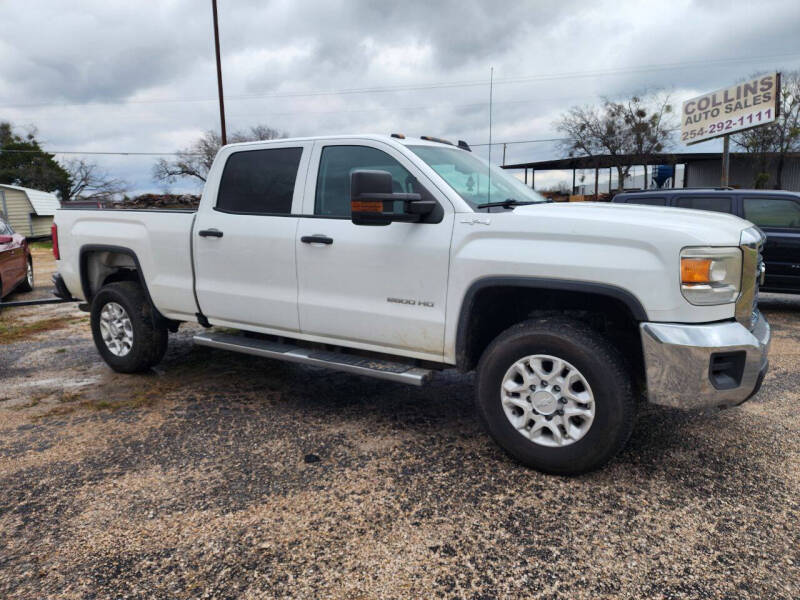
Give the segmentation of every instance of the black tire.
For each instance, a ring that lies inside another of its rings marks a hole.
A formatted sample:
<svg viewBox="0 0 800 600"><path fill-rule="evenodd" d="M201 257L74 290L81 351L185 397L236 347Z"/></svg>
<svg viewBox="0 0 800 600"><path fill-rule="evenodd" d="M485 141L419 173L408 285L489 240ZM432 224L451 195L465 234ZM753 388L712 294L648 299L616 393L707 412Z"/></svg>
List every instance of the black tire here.
<svg viewBox="0 0 800 600"><path fill-rule="evenodd" d="M155 312L140 285L135 282L123 281L109 284L100 289L93 299L91 306L91 326L95 344L101 356L113 370L123 373L144 372L161 361L167 349L168 333L166 328L157 324ZM133 339L130 349L124 356L118 356L111 351L103 339L100 326L100 318L103 309L110 301L120 305L126 312L131 324Z"/></svg>
<svg viewBox="0 0 800 600"><path fill-rule="evenodd" d="M478 365L476 383L476 401L478 414L489 434L507 453L522 464L547 473L563 475L576 475L599 468L610 460L624 447L632 432L636 408L631 372L619 351L597 332L580 321L559 317L529 320L513 326L498 336L484 352ZM559 447L549 447L533 442L515 428L506 416L501 401L501 386L506 373L519 359L536 354L550 355L566 361L575 367L587 381L594 396L594 420L584 436L571 444Z"/></svg>
<svg viewBox="0 0 800 600"><path fill-rule="evenodd" d="M32 259L29 258L27 262L27 266L30 270L30 282L26 272L26 276L18 286L18 292L28 292L33 291L33 268Z"/></svg>

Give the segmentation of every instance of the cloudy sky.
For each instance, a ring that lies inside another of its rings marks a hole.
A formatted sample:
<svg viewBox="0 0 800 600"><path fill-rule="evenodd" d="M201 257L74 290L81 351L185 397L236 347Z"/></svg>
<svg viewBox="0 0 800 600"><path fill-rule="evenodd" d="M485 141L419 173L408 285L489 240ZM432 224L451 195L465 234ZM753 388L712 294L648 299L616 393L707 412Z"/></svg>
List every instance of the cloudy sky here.
<svg viewBox="0 0 800 600"><path fill-rule="evenodd" d="M595 103L601 95L619 99L645 90L666 89L676 101L727 85L757 71L800 69L800 5L797 0L644 2L617 0L600 1L364 0L218 0L228 131L263 123L297 136L365 132L437 135L478 144L488 142L489 68L494 67L493 140L503 142L556 138L553 122L570 105ZM0 120L9 120L21 130L35 125L47 149L89 152L170 152L186 146L205 130L219 127L210 0L70 0L0 0ZM165 189L150 178L154 156L91 156L93 160L128 182L133 192ZM555 143L510 144L506 159L509 163L559 157ZM718 141L692 147L697 151L716 150ZM536 182L549 186L562 174L554 173ZM492 161L500 161L501 147L494 146ZM192 187L186 184L172 186L173 191Z"/></svg>

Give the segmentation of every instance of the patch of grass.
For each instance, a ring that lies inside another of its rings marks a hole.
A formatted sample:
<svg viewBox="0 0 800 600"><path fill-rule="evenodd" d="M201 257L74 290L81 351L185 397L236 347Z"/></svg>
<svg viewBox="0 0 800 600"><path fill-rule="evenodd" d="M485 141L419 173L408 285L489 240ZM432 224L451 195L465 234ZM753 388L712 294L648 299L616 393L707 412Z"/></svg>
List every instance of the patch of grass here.
<svg viewBox="0 0 800 600"><path fill-rule="evenodd" d="M53 245L51 240L45 240L39 241L30 242L29 245L31 248L40 249L45 249L52 250Z"/></svg>
<svg viewBox="0 0 800 600"><path fill-rule="evenodd" d="M66 405L56 406L44 413L32 416L30 421L37 422L49 417L66 415L76 411L82 405L78 404L64 404Z"/></svg>
<svg viewBox="0 0 800 600"><path fill-rule="evenodd" d="M148 390L137 394L131 398L116 401L110 400L99 400L92 402L82 403L86 408L97 411L106 410L116 411L122 409L146 408L155 405L162 395L152 390Z"/></svg>
<svg viewBox="0 0 800 600"><path fill-rule="evenodd" d="M168 383L159 381L145 389L135 393L130 397L117 400L101 399L80 401L81 394L73 392L62 392L60 399L61 404L42 414L34 416L33 420L37 421L49 417L66 415L82 409L93 411L116 411L126 409L148 408L157 404L169 390Z"/></svg>
<svg viewBox="0 0 800 600"><path fill-rule="evenodd" d="M60 329L65 327L76 320L66 319L61 317L57 317L28 323L6 323L0 322L0 345L14 343L22 340L33 334Z"/></svg>
<svg viewBox="0 0 800 600"><path fill-rule="evenodd" d="M77 392L73 391L61 391L59 398L59 403L70 403L75 402L81 398L81 394Z"/></svg>
<svg viewBox="0 0 800 600"><path fill-rule="evenodd" d="M91 403L86 403L87 407L96 410L104 410L109 409L119 408L121 403L114 402L107 400L101 400Z"/></svg>
<svg viewBox="0 0 800 600"><path fill-rule="evenodd" d="M21 411L30 408L36 407L40 402L40 398L34 397L27 403L9 407L9 410L16 411Z"/></svg>
<svg viewBox="0 0 800 600"><path fill-rule="evenodd" d="M8 408L11 410L22 410L38 406L41 402L53 394L49 392L40 392L38 393L34 393L29 396L29 400L26 404L22 404Z"/></svg>

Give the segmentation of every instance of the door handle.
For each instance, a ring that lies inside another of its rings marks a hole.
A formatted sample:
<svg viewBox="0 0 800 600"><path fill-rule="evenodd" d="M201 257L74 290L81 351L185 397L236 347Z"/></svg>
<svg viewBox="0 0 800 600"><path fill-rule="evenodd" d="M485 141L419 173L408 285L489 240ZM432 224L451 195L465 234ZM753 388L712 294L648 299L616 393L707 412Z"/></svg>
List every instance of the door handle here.
<svg viewBox="0 0 800 600"><path fill-rule="evenodd" d="M202 237L210 237L223 238L223 232L217 229L211 228L213 229L201 230L197 234Z"/></svg>
<svg viewBox="0 0 800 600"><path fill-rule="evenodd" d="M333 243L333 239L324 235L318 234L308 236L301 236L301 242L311 244L317 243L322 244L330 245Z"/></svg>

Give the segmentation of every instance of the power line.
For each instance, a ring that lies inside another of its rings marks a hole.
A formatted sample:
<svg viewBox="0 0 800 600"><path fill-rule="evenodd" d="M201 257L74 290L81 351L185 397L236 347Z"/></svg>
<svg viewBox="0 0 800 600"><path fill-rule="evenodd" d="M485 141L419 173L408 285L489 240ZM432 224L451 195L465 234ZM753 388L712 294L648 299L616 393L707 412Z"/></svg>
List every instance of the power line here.
<svg viewBox="0 0 800 600"><path fill-rule="evenodd" d="M43 152L51 154L74 155L108 155L131 156L174 156L178 155L187 156L201 156L203 153L179 152L150 152L128 151L87 151L65 150L38 150L4 149L0 148L0 154L5 152L10 153L27 153L36 154ZM567 138L544 138L540 139L519 140L505 141L495 141L491 142L491 146L502 145L555 142L562 141ZM489 146L489 143L478 143L469 145L475 147Z"/></svg>
<svg viewBox="0 0 800 600"><path fill-rule="evenodd" d="M511 145L516 144L535 143L554 142L563 141L569 138L547 138L545 139L519 140L513 141L509 141L491 142L491 146L492 145ZM486 146L490 145L489 143L478 143L476 144L470 144L471 147L477 147Z"/></svg>
<svg viewBox="0 0 800 600"><path fill-rule="evenodd" d="M739 57L633 66L623 68L523 76L496 79L494 84L509 84L594 77L711 66L715 65L734 64L800 56L799 52L749 57ZM417 91L431 89L445 89L463 87L486 86L486 80L473 80L468 81L362 88L351 88L323 91L270 93L266 94L226 95L227 100L243 100L277 98L290 98L377 93L390 93L400 91ZM36 108L99 105L125 105L199 102L216 102L217 98L165 98L148 100L97 101L52 103L7 104L0 107L4 109L13 108Z"/></svg>
<svg viewBox="0 0 800 600"><path fill-rule="evenodd" d="M0 148L0 154L5 153L30 153L37 154L42 152L50 154L81 155L102 155L145 156L189 155L198 156L203 155L200 153L174 152L135 152L113 151L79 151L69 150L65 151L59 150L34 150L6 149Z"/></svg>

